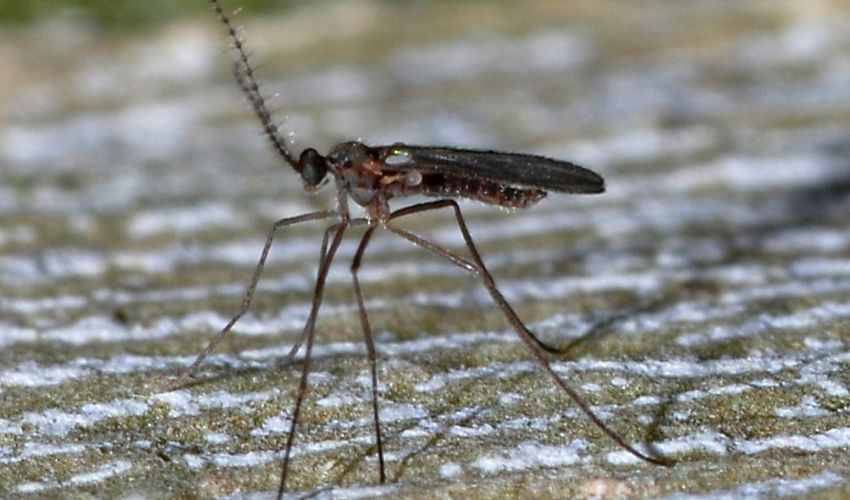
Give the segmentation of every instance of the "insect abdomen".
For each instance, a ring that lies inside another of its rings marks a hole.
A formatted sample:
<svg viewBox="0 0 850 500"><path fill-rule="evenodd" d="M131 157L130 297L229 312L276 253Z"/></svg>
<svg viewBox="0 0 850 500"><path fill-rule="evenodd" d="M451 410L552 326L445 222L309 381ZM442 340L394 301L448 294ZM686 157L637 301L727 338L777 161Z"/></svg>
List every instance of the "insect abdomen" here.
<svg viewBox="0 0 850 500"><path fill-rule="evenodd" d="M437 174L425 174L421 183L421 194L438 197L460 197L472 199L508 208L525 208L534 204L546 196L546 192L538 189L519 188L514 186L499 183L478 178L462 178Z"/></svg>

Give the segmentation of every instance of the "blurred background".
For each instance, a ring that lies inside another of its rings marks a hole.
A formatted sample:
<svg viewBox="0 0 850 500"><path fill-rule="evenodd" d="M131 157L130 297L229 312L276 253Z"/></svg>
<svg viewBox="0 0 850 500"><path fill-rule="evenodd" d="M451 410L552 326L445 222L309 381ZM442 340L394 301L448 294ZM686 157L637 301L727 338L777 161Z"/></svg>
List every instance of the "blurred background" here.
<svg viewBox="0 0 850 500"><path fill-rule="evenodd" d="M630 496L836 494L848 490L848 332L850 268L850 2L835 0L584 2L554 1L223 1L244 38L271 108L296 151L358 138L369 144L414 143L530 152L574 161L604 175L608 190L603 196L551 195L532 209L510 213L478 203L462 204L473 235L505 295L534 331L567 351L554 365L625 438L680 462L671 469L633 463L584 419L529 359L480 285L457 269L389 235L375 236L361 275L382 361L380 374L390 485L379 489L370 415L368 373L347 269L360 233L353 231L331 273L317 336L315 373L296 446L291 486L300 492L331 484L350 496ZM232 78L230 42L206 1L0 1L0 496L25 493L233 495L274 490L300 364L278 371L274 362L289 350L308 312L322 227L298 227L278 237L252 309L204 367L200 383L170 392L157 381L182 369L236 310L272 221L332 205L331 191L305 196L296 175L273 155ZM462 251L462 242L448 213L412 218L405 226Z"/></svg>

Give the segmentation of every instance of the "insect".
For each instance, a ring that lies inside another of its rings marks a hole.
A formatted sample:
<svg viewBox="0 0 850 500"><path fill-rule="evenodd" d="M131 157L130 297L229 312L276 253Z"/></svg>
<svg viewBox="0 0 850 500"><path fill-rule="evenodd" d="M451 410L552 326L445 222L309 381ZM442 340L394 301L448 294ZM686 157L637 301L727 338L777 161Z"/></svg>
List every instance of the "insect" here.
<svg viewBox="0 0 850 500"><path fill-rule="evenodd" d="M371 380L371 397L380 482L385 483L386 477L377 390L376 350L358 279L358 272L364 253L375 230L380 227L432 252L478 277L504 316L538 364L596 426L618 445L640 459L654 464L665 465L665 461L646 455L632 446L594 414L582 397L553 370L545 352L559 352L537 338L525 325L502 295L477 250L455 198L462 197L508 208L526 208L541 200L550 191L578 194L604 193L604 180L592 171L568 162L533 155L439 147L415 146L399 143L386 146L368 146L359 142L346 142L336 145L324 156L312 148L305 149L297 159L281 137L270 116L241 40L218 0L210 0L212 7L227 30L237 54L234 72L264 131L278 155L299 174L306 191L315 191L332 180L336 188L336 207L332 210L315 211L278 220L269 231L258 262L237 314L223 327L182 374L175 385L184 383L248 310L276 233L281 229L304 222L332 218L337 220L325 230L320 253L320 261L309 316L299 338L285 359L290 360L303 346L304 360L283 459L278 497L282 497L285 491L291 451L301 409L307 390L316 321L321 304L327 274L345 232L355 226L366 226L350 268L368 358ZM396 220L414 214L439 209L451 209L470 256L465 257L430 240L394 225ZM394 210L390 209L389 200L412 195L424 195L439 198ZM351 217L349 199L365 211L364 217Z"/></svg>

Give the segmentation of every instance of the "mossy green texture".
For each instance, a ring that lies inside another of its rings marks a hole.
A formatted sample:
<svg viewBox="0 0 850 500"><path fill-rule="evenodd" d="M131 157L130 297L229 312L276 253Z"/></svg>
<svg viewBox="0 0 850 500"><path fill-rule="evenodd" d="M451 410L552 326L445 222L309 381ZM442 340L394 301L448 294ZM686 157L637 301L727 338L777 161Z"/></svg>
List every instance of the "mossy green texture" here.
<svg viewBox="0 0 850 500"><path fill-rule="evenodd" d="M47 20L64 15L70 15L81 21L93 23L103 28L118 29L149 27L156 24L166 23L177 18L191 15L198 16L209 6L205 0L186 1L153 0L149 1L139 0L32 0L28 1L0 0L0 23L6 24ZM238 6L255 11L260 11L283 8L295 2L285 0L238 0Z"/></svg>

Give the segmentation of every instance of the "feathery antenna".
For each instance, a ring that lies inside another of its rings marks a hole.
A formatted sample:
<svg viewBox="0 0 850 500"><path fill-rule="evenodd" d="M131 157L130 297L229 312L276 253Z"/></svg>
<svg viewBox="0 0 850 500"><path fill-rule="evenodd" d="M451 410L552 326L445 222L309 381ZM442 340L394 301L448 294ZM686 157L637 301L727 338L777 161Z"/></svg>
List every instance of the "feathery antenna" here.
<svg viewBox="0 0 850 500"><path fill-rule="evenodd" d="M254 75L254 71L250 63L242 41L239 37L237 32L218 0L210 0L214 10L221 21L225 26L238 54L238 59L234 64L234 75L241 89L251 104L254 111L260 122L264 132L272 144L276 152L300 174L301 170L299 163L294 157L286 145L285 140L281 137L277 127L273 121Z"/></svg>

